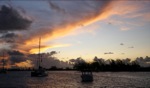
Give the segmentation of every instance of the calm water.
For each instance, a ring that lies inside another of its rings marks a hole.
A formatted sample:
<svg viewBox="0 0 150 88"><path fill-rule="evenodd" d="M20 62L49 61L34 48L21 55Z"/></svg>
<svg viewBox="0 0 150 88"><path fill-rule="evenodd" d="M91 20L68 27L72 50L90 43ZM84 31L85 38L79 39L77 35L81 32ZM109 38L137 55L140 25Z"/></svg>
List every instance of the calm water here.
<svg viewBox="0 0 150 88"><path fill-rule="evenodd" d="M150 72L105 72L93 73L94 77L94 81L91 83L82 83L81 80L80 76L80 72L73 71L69 72L70 71L57 71L49 72L48 71L49 75L48 77L35 78L37 77L31 77L29 71L18 71L14 72L10 72L7 74L0 74L0 88L150 88Z"/></svg>

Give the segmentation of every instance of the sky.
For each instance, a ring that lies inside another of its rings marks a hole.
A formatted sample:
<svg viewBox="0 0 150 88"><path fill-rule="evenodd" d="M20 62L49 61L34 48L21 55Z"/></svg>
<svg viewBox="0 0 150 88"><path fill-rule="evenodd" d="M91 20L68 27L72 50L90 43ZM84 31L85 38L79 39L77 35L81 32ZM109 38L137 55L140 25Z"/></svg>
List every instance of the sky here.
<svg viewBox="0 0 150 88"><path fill-rule="evenodd" d="M39 36L41 39L41 52L48 52L55 51L58 53L54 56L61 60L67 61L74 58L81 57L86 60L90 61L96 56L101 58L110 59L116 59L129 58L134 59L137 57L141 57L150 56L150 24L150 1L146 0L85 0L33 0L29 1L23 0L2 0L0 3L0 49L16 50L21 52L25 54L31 54L38 53Z"/></svg>

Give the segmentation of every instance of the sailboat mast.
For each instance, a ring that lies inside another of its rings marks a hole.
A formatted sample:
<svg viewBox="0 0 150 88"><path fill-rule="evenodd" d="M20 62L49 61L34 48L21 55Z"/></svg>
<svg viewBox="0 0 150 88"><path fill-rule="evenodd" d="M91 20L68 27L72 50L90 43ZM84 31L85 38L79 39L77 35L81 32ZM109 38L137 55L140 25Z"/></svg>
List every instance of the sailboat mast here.
<svg viewBox="0 0 150 88"><path fill-rule="evenodd" d="M3 71L4 69L4 51L3 53Z"/></svg>
<svg viewBox="0 0 150 88"><path fill-rule="evenodd" d="M40 68L40 64L41 58L40 51L41 45L40 47L41 41L41 36L39 39L39 66Z"/></svg>

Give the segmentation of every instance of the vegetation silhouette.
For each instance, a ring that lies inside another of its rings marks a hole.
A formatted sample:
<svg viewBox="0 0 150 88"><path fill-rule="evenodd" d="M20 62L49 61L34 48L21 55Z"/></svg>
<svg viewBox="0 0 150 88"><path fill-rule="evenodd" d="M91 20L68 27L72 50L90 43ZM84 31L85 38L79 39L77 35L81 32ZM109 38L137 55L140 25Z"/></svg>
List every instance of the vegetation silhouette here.
<svg viewBox="0 0 150 88"><path fill-rule="evenodd" d="M124 59L115 59L117 60L109 59L108 60L101 58L99 58L95 56L93 60L91 61L93 62L87 62L83 59L80 57L76 59L72 59L68 62L71 63L73 67L68 67L62 68L64 67L59 67L55 66L55 65L48 68L45 68L46 70L51 71L76 71L76 70L78 71L89 70L97 72L104 72L109 71L113 72L124 71L132 72L145 71L150 71L150 57L146 56L145 58L141 57L138 57L134 60L132 60L128 58ZM17 68L8 68L5 70L12 71L33 71L34 69L34 67L19 67Z"/></svg>
<svg viewBox="0 0 150 88"><path fill-rule="evenodd" d="M115 72L120 71L150 71L150 66L148 67L144 67L140 66L137 60L138 59L131 61L129 58L125 59L119 59L115 60L109 59L110 60L105 60L101 58L102 59L98 59L96 56L91 63L89 63L83 60L84 61L80 62L81 61L74 63L74 67L73 68L79 71L81 71L85 69L89 69L93 71L99 72L102 71L100 72L109 71Z"/></svg>

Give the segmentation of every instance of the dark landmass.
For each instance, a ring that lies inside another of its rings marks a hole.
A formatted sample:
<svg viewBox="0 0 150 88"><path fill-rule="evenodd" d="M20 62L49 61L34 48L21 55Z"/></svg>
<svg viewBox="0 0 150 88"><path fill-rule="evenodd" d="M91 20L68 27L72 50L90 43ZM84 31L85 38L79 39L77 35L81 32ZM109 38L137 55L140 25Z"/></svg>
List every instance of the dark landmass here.
<svg viewBox="0 0 150 88"><path fill-rule="evenodd" d="M130 61L132 60L128 58L124 59L117 59L115 60L111 59L107 60L100 58L95 57L92 62L89 63L84 60L80 57L79 58L70 60L70 64L71 63L73 67L67 67L63 68L63 67L52 66L49 68L44 68L48 71L75 71L90 70L94 72L150 72L150 57L146 56L145 58L139 57L141 58L135 58L137 59ZM25 67L23 68L13 68L7 69L5 70L12 71L32 71L36 69L34 68L29 68ZM146 64L142 65L141 63L147 63L147 66Z"/></svg>
<svg viewBox="0 0 150 88"><path fill-rule="evenodd" d="M137 69L121 70L115 70L117 69L113 70L115 69L109 69L109 70L105 68L106 69L100 70L91 70L94 72L150 72L150 67L141 67ZM83 70L75 69L71 69L73 68L67 69L58 68L56 69L46 69L46 71L81 71ZM36 69L32 69L28 68L29 69L7 69L7 71L32 71ZM86 69L87 69L87 68L86 67Z"/></svg>
<svg viewBox="0 0 150 88"><path fill-rule="evenodd" d="M140 65L139 62L140 61L139 58L138 58L133 61L132 62L129 58L125 59L119 59L115 60L109 59L111 60L105 60L101 58L99 60L96 56L93 60L93 62L89 63L86 62L80 58L82 60L80 60L74 64L74 69L78 70L79 71L86 70L90 70L96 72L104 72L108 71L115 72L141 72L139 71L143 72L146 71L150 71L150 66L145 67ZM150 58L147 56L146 59L143 59L149 61Z"/></svg>

